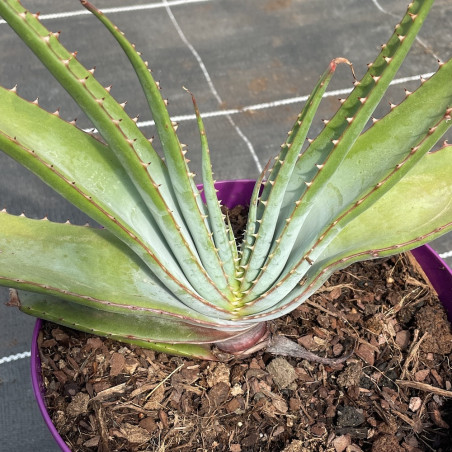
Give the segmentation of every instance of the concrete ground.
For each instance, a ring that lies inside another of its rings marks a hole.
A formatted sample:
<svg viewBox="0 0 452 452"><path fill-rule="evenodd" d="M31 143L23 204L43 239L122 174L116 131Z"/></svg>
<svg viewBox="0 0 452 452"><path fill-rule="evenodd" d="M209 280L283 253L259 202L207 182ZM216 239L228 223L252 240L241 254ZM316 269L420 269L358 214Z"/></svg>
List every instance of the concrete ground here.
<svg viewBox="0 0 452 452"><path fill-rule="evenodd" d="M181 87L186 86L195 94L204 117L217 179L255 178L270 157L274 156L311 89L332 58L342 56L352 61L359 78L379 51L379 45L387 40L406 8L407 0L223 0L147 1L97 0L97 6L104 9L150 62L155 78L159 79L170 102L170 113L180 121L180 140L189 145L189 155L194 172L198 171L200 160L197 130L189 97ZM0 308L0 452L55 451L56 447L40 417L32 393L29 375L29 345L34 320L2 304ZM79 59L88 67L96 66L96 77L106 85L113 84L112 93L121 101L128 100L127 111L133 115L140 114L139 125L148 137L154 134L149 113L134 74L109 34L82 8L77 0L23 0L23 4L34 12L40 11L43 24L53 31L62 30L61 41L71 50L77 50ZM91 127L75 104L6 25L0 22L0 84L8 88L17 84L20 95L30 100L39 97L40 104L51 112L60 107L61 116L69 120L78 117L78 125L83 128ZM0 207L18 215L24 211L28 216L83 224L88 220L85 216L8 157L0 153ZM437 59L448 60L451 56L452 4L451 0L437 0L413 48L377 114L381 115L389 109L389 102L398 103L403 97L405 88L411 91L419 85L419 76L437 70ZM329 118L352 85L350 70L341 66L328 90L313 128L312 136L322 128L321 118ZM452 235L448 234L432 245L452 265ZM0 288L0 300L6 300L8 290Z"/></svg>

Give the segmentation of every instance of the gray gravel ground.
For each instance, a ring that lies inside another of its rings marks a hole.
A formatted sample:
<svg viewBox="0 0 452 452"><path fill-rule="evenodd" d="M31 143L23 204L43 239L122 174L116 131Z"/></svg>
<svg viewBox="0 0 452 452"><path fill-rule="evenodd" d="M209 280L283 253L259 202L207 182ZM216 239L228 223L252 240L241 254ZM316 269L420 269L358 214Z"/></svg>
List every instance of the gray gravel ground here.
<svg viewBox="0 0 452 452"><path fill-rule="evenodd" d="M217 179L255 178L269 159L274 156L311 89L332 58L342 56L352 61L359 78L406 9L407 0L202 0L168 1L169 9L160 1L97 0L97 6L104 9L123 8L112 12L110 16L150 62L156 79L160 79L166 96L170 101L170 114L179 117L181 141L187 143L194 171L199 169L198 137L190 98L181 88L186 85L195 95L204 115ZM29 357L20 355L28 350L34 320L0 303L0 452L55 451L56 447L39 415L32 393L29 375ZM45 25L54 31L62 30L61 40L69 49L78 51L78 57L87 67L96 66L96 77L106 85L113 83L112 94L122 101L127 100L127 111L134 115L139 113L142 129L149 137L154 134L145 102L133 73L108 33L84 11L77 0L23 0L24 5L33 11L40 11ZM0 23L0 84L9 88L18 83L18 92L30 101L39 96L40 104L51 112L60 107L61 116L69 120L77 116L80 127L89 129L90 125L67 94L55 84L42 66L6 25ZM39 218L46 216L53 221L71 221L78 224L86 223L86 217L8 157L0 154L0 208L7 207L9 212ZM397 76L408 81L392 86L377 116L388 110L389 101L396 103L402 99L404 86L411 91L419 85L419 75L436 71L438 58L445 60L451 57L452 0L437 0L413 50ZM338 93L325 98L312 132L318 132L322 126L320 119L330 117L338 105ZM340 67L328 91L350 89L353 80L347 67ZM445 256L451 255L452 238L450 234L434 242L433 247ZM6 300L7 291L0 288L0 300ZM451 266L452 256L445 259Z"/></svg>

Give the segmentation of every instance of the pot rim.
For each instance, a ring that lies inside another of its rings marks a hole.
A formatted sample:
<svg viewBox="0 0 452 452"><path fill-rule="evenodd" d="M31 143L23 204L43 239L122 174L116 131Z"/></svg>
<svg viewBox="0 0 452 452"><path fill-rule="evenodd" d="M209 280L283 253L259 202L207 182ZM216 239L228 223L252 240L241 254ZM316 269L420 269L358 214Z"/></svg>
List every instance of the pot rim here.
<svg viewBox="0 0 452 452"><path fill-rule="evenodd" d="M439 298L446 310L449 319L452 323L452 269L448 267L444 260L439 257L438 253L428 245L423 245L411 251L413 255L420 265L438 294ZM32 337L31 350L31 358L30 365L33 391L38 404L38 407L49 430L58 445L63 452L71 452L71 450L67 445L59 434L48 413L45 402L45 390L42 379L41 372L41 363L38 345L38 338L42 323L42 319L37 319L35 325ZM244 199L250 199L254 187L255 181L248 179L241 180L230 180L220 181L216 183L216 188L228 192L220 196L224 204L229 207L239 204ZM231 191L231 185L235 187Z"/></svg>

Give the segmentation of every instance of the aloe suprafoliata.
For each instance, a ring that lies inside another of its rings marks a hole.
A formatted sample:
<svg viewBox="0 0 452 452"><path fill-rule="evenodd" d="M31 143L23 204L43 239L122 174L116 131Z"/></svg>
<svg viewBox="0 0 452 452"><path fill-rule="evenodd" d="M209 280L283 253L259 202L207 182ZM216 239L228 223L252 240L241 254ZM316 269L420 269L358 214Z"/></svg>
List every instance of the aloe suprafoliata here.
<svg viewBox="0 0 452 452"><path fill-rule="evenodd" d="M10 303L19 306L24 312L79 329L166 352L215 359L212 343L225 352L242 353L265 344L266 322L287 313L308 298L332 272L356 261L386 256L413 248L452 230L452 149L447 143L435 152L431 151L452 123L452 61L441 63L437 72L384 117L366 130L367 124L406 55L434 0L414 0L377 58L320 134L301 152L319 103L339 63L351 64L343 57L333 60L316 85L275 160L258 179L250 203L248 222L242 244L238 247L217 200L205 131L194 97L193 101L201 140L204 203L187 164L185 147L180 143L158 86L134 45L99 11L86 0L80 2L107 27L132 63L149 104L164 154L164 161L122 107L80 62L59 42L58 33L51 33L16 0L0 1L0 14L83 109L101 136L102 142L58 117L19 97L15 89L0 88L0 148L34 173L105 228L100 229L36 220L0 213L0 284L12 287Z"/></svg>

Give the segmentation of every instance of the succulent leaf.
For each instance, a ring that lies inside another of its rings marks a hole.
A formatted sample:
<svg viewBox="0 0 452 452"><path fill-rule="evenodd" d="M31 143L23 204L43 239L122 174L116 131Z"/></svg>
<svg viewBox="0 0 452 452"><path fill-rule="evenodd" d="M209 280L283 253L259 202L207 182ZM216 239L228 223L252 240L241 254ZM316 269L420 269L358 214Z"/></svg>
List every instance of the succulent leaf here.
<svg viewBox="0 0 452 452"><path fill-rule="evenodd" d="M345 267L354 262L388 256L413 249L452 230L452 178L450 177L452 165L452 146L448 145L435 152L429 153L396 184L370 207L354 219L340 231L310 268L299 286L277 303L265 310L261 310L264 304L257 304L243 311L243 315L247 315L251 318L270 319L291 311L316 291L333 272Z"/></svg>
<svg viewBox="0 0 452 452"><path fill-rule="evenodd" d="M121 163L142 197L159 228L160 232L172 246L172 251L178 256L178 262L201 296L211 301L217 301L219 306L224 309L230 308L230 304L219 283L214 284L199 260L190 235L183 233L184 222L177 214L179 207L172 194L173 182L169 183L169 176L166 168L160 158L135 124L125 113L122 106L96 81L91 72L85 69L34 16L27 11L16 0L8 0L0 4L0 13L27 45L41 60L58 81L62 84L92 121ZM209 234L203 233L210 240Z"/></svg>
<svg viewBox="0 0 452 452"><path fill-rule="evenodd" d="M150 328L149 319L137 313L123 314L105 312L62 300L49 295L20 291L17 296L17 301L21 310L28 314L85 332L109 337L109 338L158 351L175 355L197 357L201 359L215 359L208 344L203 345L203 332L206 333L204 339L214 335L215 330L209 331L201 331L197 334L191 329L172 321L168 321L158 316L153 318L152 328ZM188 343L170 342L173 337L178 338L194 339L194 343ZM170 341L160 343L155 341L155 337L167 337Z"/></svg>
<svg viewBox="0 0 452 452"><path fill-rule="evenodd" d="M248 290L258 275L265 262L272 244L272 240L278 220L278 216L289 181L317 109L338 64L343 63L351 64L346 59L340 58L332 61L320 79L306 102L305 106L299 115L286 141L281 147L281 151L276 159L261 195L260 202L257 206L256 217L261 220L254 232L257 236L253 244L254 248L251 252L243 255L241 265L248 266L241 286L242 290Z"/></svg>
<svg viewBox="0 0 452 452"><path fill-rule="evenodd" d="M180 209L194 241L199 254L207 272L221 292L229 293L226 278L213 242L209 233L208 222L203 217L202 206L198 204L199 193L193 181L185 159L183 150L170 117L164 100L161 95L160 90L147 66L132 45L111 21L88 1L81 0L82 5L88 9L103 23L120 45L135 70L149 104L164 153L173 189Z"/></svg>
<svg viewBox="0 0 452 452"><path fill-rule="evenodd" d="M230 224L227 231L222 211L216 193L213 176L209 148L204 125L194 95L187 90L191 94L200 135L202 158L202 173L203 191L206 201L206 205L210 229L212 230L214 242L224 269L227 275L229 284L233 291L236 291L239 287L236 277L237 266L234 259L237 258L237 249L235 241L228 232L232 230Z"/></svg>
<svg viewBox="0 0 452 452"><path fill-rule="evenodd" d="M322 198L323 192L340 165L348 156L357 138L364 128L368 120L405 56L430 7L427 2L413 2L402 21L405 39L400 41L395 33L384 47L384 52L390 52L392 60L389 65L383 57L383 52L377 58L366 74L324 129L299 158L287 189L287 195L279 215L278 224L268 259L265 264L266 273L256 280L261 282L259 287L252 288L244 301L249 301L266 292L267 288L277 280L285 267L285 275L294 268L286 263L292 251L299 252L294 245L298 238L303 241L304 255L309 248L310 243L302 229L307 217L315 206L322 206L327 197ZM311 264L308 258L303 264L303 271L291 274L292 287ZM318 225L320 229L309 229L320 235L326 225ZM334 198L340 198L341 186L336 184L337 193ZM292 289L287 282L281 289L287 292ZM416 20L412 21L411 14L417 14ZM304 176L299 171L308 171Z"/></svg>
<svg viewBox="0 0 452 452"><path fill-rule="evenodd" d="M371 115L383 96L410 48L434 0L423 1L417 0L411 3L400 25L383 47L383 49L362 79L355 83L355 88L323 130L300 157L297 163L287 190L287 195L279 216L279 228L276 235L283 237L278 247L287 250L285 242L293 243L293 236L284 239L285 231L288 227L298 232L309 209L314 204L311 200L314 195L326 185L329 178L334 172L339 163L345 158L352 145L364 128ZM291 218L290 224L285 222L286 218ZM413 21L412 17L413 13L416 17ZM390 58L389 64L385 58ZM398 36L403 36L402 41ZM301 201L297 206L296 201ZM321 165L321 169L316 165Z"/></svg>
<svg viewBox="0 0 452 452"><path fill-rule="evenodd" d="M229 327L241 329L242 325L226 321L231 315L220 311L213 306L192 302L182 289L170 291L159 281L130 249L107 230L19 217L0 212L0 246L2 257L0 261L0 285L51 294L98 309L115 311L134 310L173 317L189 322L225 328Z"/></svg>
<svg viewBox="0 0 452 452"><path fill-rule="evenodd" d="M174 258L154 221L129 178L116 158L105 145L60 118L45 111L35 104L23 100L15 93L0 87L0 143L4 151L36 174L75 205L107 228L128 245L164 283L187 303L197 305L200 310L211 303L202 299L188 281ZM84 153L80 154L80 149L85 149Z"/></svg>
<svg viewBox="0 0 452 452"><path fill-rule="evenodd" d="M383 96L406 56L432 5L435 0L415 0L409 4L407 11L405 15L386 44L382 46L382 50L361 80L355 82L355 87L333 117L329 120L324 129L313 141L297 162L288 190L288 194L295 193L285 200L285 205L292 210L293 203L301 198L297 188L303 192L307 190L305 182L311 182L316 178L319 184L328 178L330 171L334 171L335 165L345 157L348 150L364 128L371 115ZM329 158L330 152L339 146L341 151L333 153L334 159ZM316 165L326 164L328 160L329 169L324 167L321 172ZM284 210L281 214L285 219L289 214ZM305 197L305 203L309 202Z"/></svg>
<svg viewBox="0 0 452 452"><path fill-rule="evenodd" d="M452 124L447 113L452 103L452 60L440 67L439 71L384 117L359 137L349 152L346 160L339 164L326 187L319 192L310 211L306 216L300 232L292 236L293 246L289 257L281 262L274 258L268 265L269 269L277 268L278 281L283 281L278 287L273 281L258 280L245 301L261 303L260 294L265 294L265 299L262 303L269 306L291 291L304 276L321 251L347 223L366 209L402 178L436 143ZM422 104L422 109L415 108Z"/></svg>

